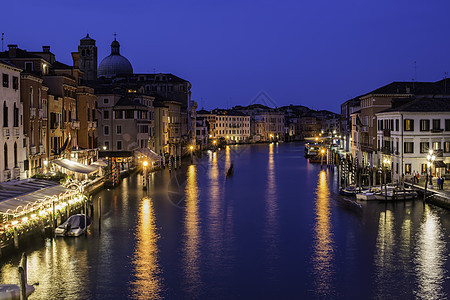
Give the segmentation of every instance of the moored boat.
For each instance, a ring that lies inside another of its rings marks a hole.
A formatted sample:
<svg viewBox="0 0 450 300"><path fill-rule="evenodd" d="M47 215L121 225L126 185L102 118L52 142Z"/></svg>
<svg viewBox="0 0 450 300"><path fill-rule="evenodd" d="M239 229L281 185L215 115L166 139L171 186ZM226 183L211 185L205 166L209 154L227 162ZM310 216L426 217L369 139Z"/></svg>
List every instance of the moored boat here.
<svg viewBox="0 0 450 300"><path fill-rule="evenodd" d="M19 299L20 295L20 289L19 285L13 284L0 284L0 300L2 300ZM34 286L32 285L26 285L25 288L27 297L31 295L35 290Z"/></svg>
<svg viewBox="0 0 450 300"><path fill-rule="evenodd" d="M89 226L90 226L91 222L90 218L86 216L86 225L85 222L85 215L83 214L75 214L77 215L73 215L63 223L56 228L55 231L55 235L58 236L75 236L75 237L79 236L85 232Z"/></svg>

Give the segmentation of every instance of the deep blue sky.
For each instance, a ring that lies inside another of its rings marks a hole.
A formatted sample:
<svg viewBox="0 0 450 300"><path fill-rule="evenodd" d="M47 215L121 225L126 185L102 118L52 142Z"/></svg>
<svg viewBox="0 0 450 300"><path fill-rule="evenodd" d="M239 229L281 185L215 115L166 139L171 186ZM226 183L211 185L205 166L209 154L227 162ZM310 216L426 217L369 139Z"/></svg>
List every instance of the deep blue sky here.
<svg viewBox="0 0 450 300"><path fill-rule="evenodd" d="M249 1L245 0L213 1L156 1L152 0L104 1L54 1L17 1L3 1L1 5L0 31L5 33L5 44L14 43L30 51L41 49L41 45L49 45L60 61L71 64L70 51L76 51L79 40L88 32L97 42L99 61L109 54L114 32L117 32L122 54L130 60L135 72L171 72L192 82L193 99L206 108L223 107L249 103L263 89L278 105L299 104L318 109L327 109L338 112L342 102L393 81L410 81L414 76L414 61L417 62L417 81L434 81L443 78L445 72L450 70L449 0L350 0Z"/></svg>

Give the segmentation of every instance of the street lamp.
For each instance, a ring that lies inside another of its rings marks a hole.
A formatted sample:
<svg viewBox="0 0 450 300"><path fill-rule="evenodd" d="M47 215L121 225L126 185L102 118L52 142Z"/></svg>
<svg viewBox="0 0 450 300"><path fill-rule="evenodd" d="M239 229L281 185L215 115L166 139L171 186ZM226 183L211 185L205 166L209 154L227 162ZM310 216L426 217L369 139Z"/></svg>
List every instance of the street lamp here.
<svg viewBox="0 0 450 300"><path fill-rule="evenodd" d="M385 167L384 169L383 167L384 175L385 191L385 200L387 200L387 173L386 175L388 167L391 163L389 159L385 158L383 161L383 163Z"/></svg>
<svg viewBox="0 0 450 300"><path fill-rule="evenodd" d="M322 148L320 152L321 152L321 170L323 167L323 157L325 153L325 149Z"/></svg>
<svg viewBox="0 0 450 300"><path fill-rule="evenodd" d="M191 152L191 163L193 163L193 151L194 147L191 145L189 148Z"/></svg>
<svg viewBox="0 0 450 300"><path fill-rule="evenodd" d="M429 153L427 156L428 165L430 172L430 182L429 180L430 188L433 185L432 180L432 168L433 162L434 162L436 157L433 154L433 149L432 151L430 148Z"/></svg>
<svg viewBox="0 0 450 300"><path fill-rule="evenodd" d="M149 162L145 161L143 163L143 189L146 190L147 190L147 169L148 163Z"/></svg>

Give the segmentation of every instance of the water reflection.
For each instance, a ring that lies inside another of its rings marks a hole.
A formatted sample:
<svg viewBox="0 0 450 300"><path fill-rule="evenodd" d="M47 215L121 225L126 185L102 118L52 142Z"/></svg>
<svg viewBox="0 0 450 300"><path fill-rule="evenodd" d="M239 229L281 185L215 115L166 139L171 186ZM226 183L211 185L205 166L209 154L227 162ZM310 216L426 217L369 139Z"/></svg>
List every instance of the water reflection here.
<svg viewBox="0 0 450 300"><path fill-rule="evenodd" d="M327 174L325 171L321 171L319 175L319 181L316 191L315 214L314 239L313 250L313 269L315 290L319 297L320 298L326 298L331 296L334 292L334 253L333 246L334 248L333 236L330 217L331 217L330 208L330 193L327 178Z"/></svg>
<svg viewBox="0 0 450 300"><path fill-rule="evenodd" d="M266 216L265 229L265 241L266 251L270 256L267 264L273 267L277 267L272 261L278 256L277 250L278 238L278 220L277 218L278 214L277 191L275 171L274 152L274 145L272 142L269 146L269 154L267 172L267 185L265 195L265 212Z"/></svg>
<svg viewBox="0 0 450 300"><path fill-rule="evenodd" d="M418 298L425 299L444 299L448 297L443 290L443 285L446 278L446 272L445 268L446 258L446 247L443 230L436 212L431 210L429 206L425 206L424 219L417 233L417 242L415 259L416 267L416 276L418 283L415 294Z"/></svg>
<svg viewBox="0 0 450 300"><path fill-rule="evenodd" d="M157 241L159 237L157 233L157 229L155 223L155 218L153 204L151 198L147 197L143 197L139 211L139 221L137 227L137 244L133 259L135 280L131 283L133 287L131 292L134 299L161 299L162 285L160 277L159 278L161 272L158 261L158 254Z"/></svg>
<svg viewBox="0 0 450 300"><path fill-rule="evenodd" d="M201 241L198 199L197 172L195 165L190 165L188 171L188 177L185 191L186 195L186 208L184 224L185 228L183 252L184 282L185 289L189 296L189 298L194 298L198 293L201 288L202 282L200 276L200 247Z"/></svg>

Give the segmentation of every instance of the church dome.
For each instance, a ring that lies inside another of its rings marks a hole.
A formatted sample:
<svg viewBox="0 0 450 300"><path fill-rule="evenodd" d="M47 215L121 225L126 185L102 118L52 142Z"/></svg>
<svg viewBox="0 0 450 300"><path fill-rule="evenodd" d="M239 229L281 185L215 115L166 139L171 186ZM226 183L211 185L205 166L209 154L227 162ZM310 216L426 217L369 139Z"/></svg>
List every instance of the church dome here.
<svg viewBox="0 0 450 300"><path fill-rule="evenodd" d="M121 55L119 50L120 46L119 42L115 39L111 44L111 54L102 60L99 65L98 72L98 77L105 77L110 78L114 77L118 75L132 75L133 71L132 66L128 59Z"/></svg>

